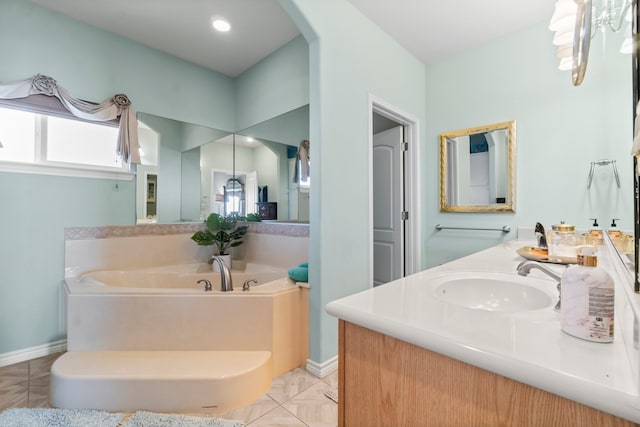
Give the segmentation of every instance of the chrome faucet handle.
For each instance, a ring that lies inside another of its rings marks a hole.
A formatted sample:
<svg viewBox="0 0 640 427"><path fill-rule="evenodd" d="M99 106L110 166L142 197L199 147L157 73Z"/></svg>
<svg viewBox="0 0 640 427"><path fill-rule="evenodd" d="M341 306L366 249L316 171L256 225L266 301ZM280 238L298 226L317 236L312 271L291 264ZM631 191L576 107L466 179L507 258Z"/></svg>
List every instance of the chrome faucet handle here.
<svg viewBox="0 0 640 427"><path fill-rule="evenodd" d="M253 279L249 279L251 280L247 280L244 282L242 290L245 291L249 291L250 289L250 285L253 284L255 284L254 285L258 283L257 280Z"/></svg>
<svg viewBox="0 0 640 427"><path fill-rule="evenodd" d="M205 285L204 291L212 291L212 285L210 281L205 279L200 279L202 280L198 280L197 283L204 283Z"/></svg>

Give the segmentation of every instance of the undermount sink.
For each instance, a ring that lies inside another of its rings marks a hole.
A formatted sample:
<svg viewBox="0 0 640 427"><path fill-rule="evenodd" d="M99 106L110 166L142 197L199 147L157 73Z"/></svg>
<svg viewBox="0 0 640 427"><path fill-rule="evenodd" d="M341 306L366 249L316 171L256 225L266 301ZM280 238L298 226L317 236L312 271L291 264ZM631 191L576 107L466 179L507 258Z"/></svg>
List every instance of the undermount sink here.
<svg viewBox="0 0 640 427"><path fill-rule="evenodd" d="M550 280L522 277L515 275L492 273L454 273L436 278L434 285L435 296L441 301L455 305L478 310L510 313L537 310L552 306L557 299L550 295L548 289L556 286Z"/></svg>

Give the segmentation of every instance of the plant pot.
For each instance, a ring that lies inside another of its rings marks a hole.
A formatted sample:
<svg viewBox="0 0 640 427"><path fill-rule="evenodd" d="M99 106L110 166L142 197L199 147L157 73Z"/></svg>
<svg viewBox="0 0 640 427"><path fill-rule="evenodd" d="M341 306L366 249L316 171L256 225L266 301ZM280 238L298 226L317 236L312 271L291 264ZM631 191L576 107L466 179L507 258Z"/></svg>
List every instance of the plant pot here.
<svg viewBox="0 0 640 427"><path fill-rule="evenodd" d="M225 264L230 270L231 268L231 255L229 254L227 255L217 255ZM217 262L213 260L212 266L212 270L215 272L220 272L219 267Z"/></svg>

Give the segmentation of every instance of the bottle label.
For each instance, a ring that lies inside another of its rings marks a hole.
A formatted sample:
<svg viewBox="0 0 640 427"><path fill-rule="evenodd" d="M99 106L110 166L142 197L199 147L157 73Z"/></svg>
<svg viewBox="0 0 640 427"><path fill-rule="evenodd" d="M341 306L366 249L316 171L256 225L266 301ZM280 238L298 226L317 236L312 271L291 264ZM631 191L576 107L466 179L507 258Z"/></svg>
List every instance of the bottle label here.
<svg viewBox="0 0 640 427"><path fill-rule="evenodd" d="M589 332L589 337L596 340L609 340L613 338L614 330L614 289L591 287L589 289L589 320L587 328Z"/></svg>

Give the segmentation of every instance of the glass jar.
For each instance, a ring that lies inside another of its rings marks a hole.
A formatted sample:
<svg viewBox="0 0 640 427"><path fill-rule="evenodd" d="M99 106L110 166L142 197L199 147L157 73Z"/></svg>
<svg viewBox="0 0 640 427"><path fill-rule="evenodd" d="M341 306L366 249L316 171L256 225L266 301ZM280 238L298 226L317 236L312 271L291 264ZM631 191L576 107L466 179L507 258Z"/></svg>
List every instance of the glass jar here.
<svg viewBox="0 0 640 427"><path fill-rule="evenodd" d="M552 225L552 229L548 234L547 238L549 258L552 259L557 259L564 262L571 262L575 263L577 258L577 246L580 245L580 237L576 230L574 225L570 225L566 224L562 221L560 224Z"/></svg>

